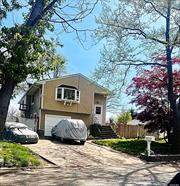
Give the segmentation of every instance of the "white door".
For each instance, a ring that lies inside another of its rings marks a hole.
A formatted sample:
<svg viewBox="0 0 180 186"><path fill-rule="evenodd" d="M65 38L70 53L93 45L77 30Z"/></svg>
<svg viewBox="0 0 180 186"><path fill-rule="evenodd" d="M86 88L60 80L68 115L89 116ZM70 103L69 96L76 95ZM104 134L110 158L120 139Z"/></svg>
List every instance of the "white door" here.
<svg viewBox="0 0 180 186"><path fill-rule="evenodd" d="M102 121L103 117L102 116L103 110L101 109L103 109L102 105L95 105L94 110L95 118L95 122L101 124L102 126Z"/></svg>
<svg viewBox="0 0 180 186"><path fill-rule="evenodd" d="M51 136L51 129L62 120L65 119L71 119L71 117L67 116L52 115L45 114L45 131L44 136Z"/></svg>

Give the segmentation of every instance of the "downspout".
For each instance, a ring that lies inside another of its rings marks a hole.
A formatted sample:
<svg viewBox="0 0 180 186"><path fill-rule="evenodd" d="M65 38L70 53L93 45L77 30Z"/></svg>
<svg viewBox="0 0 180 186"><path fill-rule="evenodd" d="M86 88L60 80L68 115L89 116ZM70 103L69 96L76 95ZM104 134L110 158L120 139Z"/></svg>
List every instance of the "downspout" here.
<svg viewBox="0 0 180 186"><path fill-rule="evenodd" d="M80 95L79 99L80 97L80 103L77 103L77 113L79 113L79 104L81 104L81 91L79 97ZM78 76L78 90L81 90L79 89L80 81L80 76Z"/></svg>
<svg viewBox="0 0 180 186"><path fill-rule="evenodd" d="M42 109L44 108L44 97L43 99L44 95L44 86L45 82L44 81L42 85L41 96L40 95L41 103L40 110L39 114L40 112L39 117L39 130L41 129L42 119L42 115L41 117L42 113Z"/></svg>
<svg viewBox="0 0 180 186"><path fill-rule="evenodd" d="M95 95L94 86L93 84L92 98L92 105L91 118L91 122L93 125L94 121L94 116L95 114L94 109L95 99L94 101L95 96L93 95Z"/></svg>

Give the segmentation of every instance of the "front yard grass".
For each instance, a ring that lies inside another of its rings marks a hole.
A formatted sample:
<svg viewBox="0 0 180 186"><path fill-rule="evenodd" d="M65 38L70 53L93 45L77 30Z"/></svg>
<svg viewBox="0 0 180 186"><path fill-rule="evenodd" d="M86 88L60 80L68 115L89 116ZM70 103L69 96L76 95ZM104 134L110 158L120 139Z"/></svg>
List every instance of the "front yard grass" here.
<svg viewBox="0 0 180 186"><path fill-rule="evenodd" d="M147 146L147 142L145 140L141 139L109 139L107 140L97 140L93 142L96 143L96 144L110 147L115 150L123 152L131 155L135 155L136 156L141 154L139 153L144 153ZM170 148L169 144L165 143L165 141L163 140L157 140L159 141L152 142L151 145L151 150L154 151L155 154L169 154L170 152Z"/></svg>
<svg viewBox="0 0 180 186"><path fill-rule="evenodd" d="M38 158L30 149L19 144L14 143L4 142L0 141L0 159L3 159L4 161L4 165L6 166L21 167L38 166L40 165L40 162Z"/></svg>

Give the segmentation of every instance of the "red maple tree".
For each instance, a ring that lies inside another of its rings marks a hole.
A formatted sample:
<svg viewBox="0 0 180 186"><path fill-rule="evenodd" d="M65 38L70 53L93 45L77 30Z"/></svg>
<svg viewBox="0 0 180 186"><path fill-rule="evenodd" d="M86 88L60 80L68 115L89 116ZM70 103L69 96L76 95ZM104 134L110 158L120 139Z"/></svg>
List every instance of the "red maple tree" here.
<svg viewBox="0 0 180 186"><path fill-rule="evenodd" d="M152 69L142 69L137 72L137 76L132 79L132 83L127 89L127 94L133 97L131 103L135 103L141 111L138 115L138 119L146 123L145 128L152 132L153 131L161 130L161 132L167 131L168 141L170 142L170 138L173 125L173 115L168 101L167 78L166 57L163 55L157 55L151 59L160 65L155 65L150 68ZM173 74L174 82L173 86L175 99L178 100L180 96L180 70L178 66L180 63L180 59L174 58L172 61L174 67Z"/></svg>

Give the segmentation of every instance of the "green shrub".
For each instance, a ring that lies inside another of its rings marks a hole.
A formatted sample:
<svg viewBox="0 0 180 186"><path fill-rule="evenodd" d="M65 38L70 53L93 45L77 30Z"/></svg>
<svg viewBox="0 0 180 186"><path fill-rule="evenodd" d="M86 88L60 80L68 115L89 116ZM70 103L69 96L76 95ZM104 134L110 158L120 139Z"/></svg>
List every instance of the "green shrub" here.
<svg viewBox="0 0 180 186"><path fill-rule="evenodd" d="M94 137L98 136L100 131L101 125L97 123L90 125L89 130L90 128L90 135L92 135Z"/></svg>
<svg viewBox="0 0 180 186"><path fill-rule="evenodd" d="M117 116L117 123L120 124L124 124L125 125L132 120L131 112L125 112L121 113L121 114Z"/></svg>

